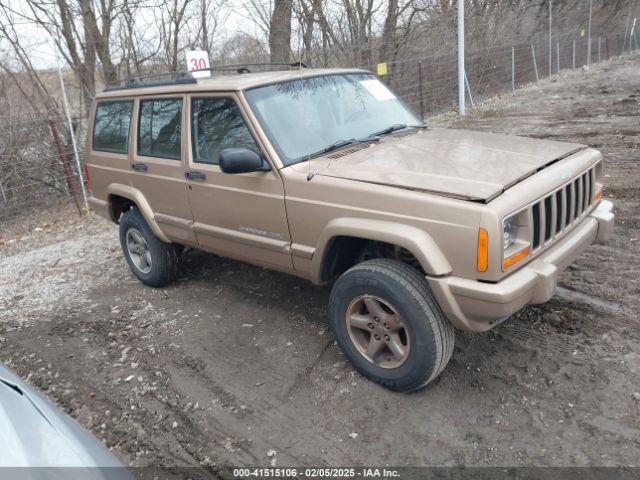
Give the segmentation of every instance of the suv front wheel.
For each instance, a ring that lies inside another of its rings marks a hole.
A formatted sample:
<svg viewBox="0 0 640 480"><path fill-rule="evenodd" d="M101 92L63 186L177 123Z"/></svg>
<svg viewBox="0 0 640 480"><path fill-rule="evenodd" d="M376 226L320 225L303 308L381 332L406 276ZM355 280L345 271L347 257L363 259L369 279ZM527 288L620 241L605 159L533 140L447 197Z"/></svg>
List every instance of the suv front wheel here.
<svg viewBox="0 0 640 480"><path fill-rule="evenodd" d="M447 364L452 354L454 342L454 328L445 317L432 294L424 277L415 269L397 260L383 258L366 261L351 268L336 281L331 293L329 307L330 324L339 345L346 356L360 373L388 388L400 391L412 391L421 388L437 377Z"/></svg>
<svg viewBox="0 0 640 480"><path fill-rule="evenodd" d="M177 245L166 243L161 240L155 235L138 209L134 207L122 214L120 221L119 233L121 246L126 260L134 274L144 283L150 286L157 287L165 286L176 278L178 274L178 265L179 249Z"/></svg>

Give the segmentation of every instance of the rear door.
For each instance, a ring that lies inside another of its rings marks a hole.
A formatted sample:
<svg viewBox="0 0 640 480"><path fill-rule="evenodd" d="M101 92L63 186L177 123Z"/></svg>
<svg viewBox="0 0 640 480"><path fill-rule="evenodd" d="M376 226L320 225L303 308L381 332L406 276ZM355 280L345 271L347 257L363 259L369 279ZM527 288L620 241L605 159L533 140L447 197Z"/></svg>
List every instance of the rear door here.
<svg viewBox="0 0 640 480"><path fill-rule="evenodd" d="M189 100L190 115L188 128L191 145L188 152L188 193L194 220L194 227L199 245L204 248L226 256L286 271L293 271L290 249L290 239L285 209L283 184L277 170L239 174L224 174L218 164L218 154L222 149L240 147L249 148L266 155L234 94L216 93L205 95L190 95Z"/></svg>
<svg viewBox="0 0 640 480"><path fill-rule="evenodd" d="M154 217L165 235L178 243L196 245L197 241L192 228L193 219L189 204L185 174L188 142L183 130L186 122L185 95L172 95L141 97L136 102L134 131L135 135L133 160L130 166L133 178L133 185L144 194L154 213Z"/></svg>
<svg viewBox="0 0 640 480"><path fill-rule="evenodd" d="M90 145L87 152L89 175L92 180L91 187L94 196L101 200L106 200L108 186L113 183L129 184L130 178L130 166L132 153L130 146L130 137L132 118L134 107L134 99L130 98L102 100L97 102L93 118L93 125L90 138Z"/></svg>

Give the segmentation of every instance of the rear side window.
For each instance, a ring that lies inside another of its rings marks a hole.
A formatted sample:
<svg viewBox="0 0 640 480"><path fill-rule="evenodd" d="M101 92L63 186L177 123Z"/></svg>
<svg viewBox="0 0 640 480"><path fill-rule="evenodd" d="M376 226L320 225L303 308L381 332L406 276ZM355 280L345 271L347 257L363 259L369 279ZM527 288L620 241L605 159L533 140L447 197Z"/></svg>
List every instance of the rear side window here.
<svg viewBox="0 0 640 480"><path fill-rule="evenodd" d="M94 150L125 154L128 152L129 130L133 105L133 101L111 101L97 103L94 125L92 144Z"/></svg>
<svg viewBox="0 0 640 480"><path fill-rule="evenodd" d="M142 155L176 159L180 159L181 143L182 99L156 99L140 101L140 116L138 136L138 154Z"/></svg>
<svg viewBox="0 0 640 480"><path fill-rule="evenodd" d="M220 151L227 148L248 148L260 152L246 124L238 107L232 98L203 98L193 100L192 107L192 129L194 158L196 162L202 163L217 164Z"/></svg>

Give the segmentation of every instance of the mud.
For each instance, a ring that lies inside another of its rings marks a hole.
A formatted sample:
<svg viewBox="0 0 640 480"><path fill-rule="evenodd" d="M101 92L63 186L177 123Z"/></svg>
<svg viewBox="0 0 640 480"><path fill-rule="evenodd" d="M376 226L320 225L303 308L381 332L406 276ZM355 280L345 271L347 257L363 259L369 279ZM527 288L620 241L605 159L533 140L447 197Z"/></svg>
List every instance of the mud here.
<svg viewBox="0 0 640 480"><path fill-rule="evenodd" d="M95 217L80 220L71 207L28 215L2 227L0 253L0 358L108 445L128 465L194 466L199 465L356 465L601 466L638 465L640 456L640 237L640 56L613 60L584 71L569 72L490 101L462 121L445 116L432 120L436 124L586 143L602 150L606 158L606 196L616 203L617 226L610 244L592 247L561 276L559 293L545 305L527 308L485 335L458 332L452 362L440 377L425 390L411 395L392 393L362 378L344 359L327 328L326 307L329 291L292 277L195 251L187 252L183 277L165 290L145 287L133 277L122 258L115 226Z"/></svg>

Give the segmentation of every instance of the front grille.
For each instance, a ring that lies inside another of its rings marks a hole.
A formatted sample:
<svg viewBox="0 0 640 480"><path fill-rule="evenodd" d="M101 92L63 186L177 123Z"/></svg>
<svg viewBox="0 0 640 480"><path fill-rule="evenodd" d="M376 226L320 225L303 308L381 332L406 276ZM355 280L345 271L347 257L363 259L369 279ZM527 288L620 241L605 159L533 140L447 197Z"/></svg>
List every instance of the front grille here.
<svg viewBox="0 0 640 480"><path fill-rule="evenodd" d="M532 250L535 251L544 247L552 242L580 220L586 212L591 204L595 190L595 166L588 170L553 192L534 203L530 207L530 217L532 221Z"/></svg>

